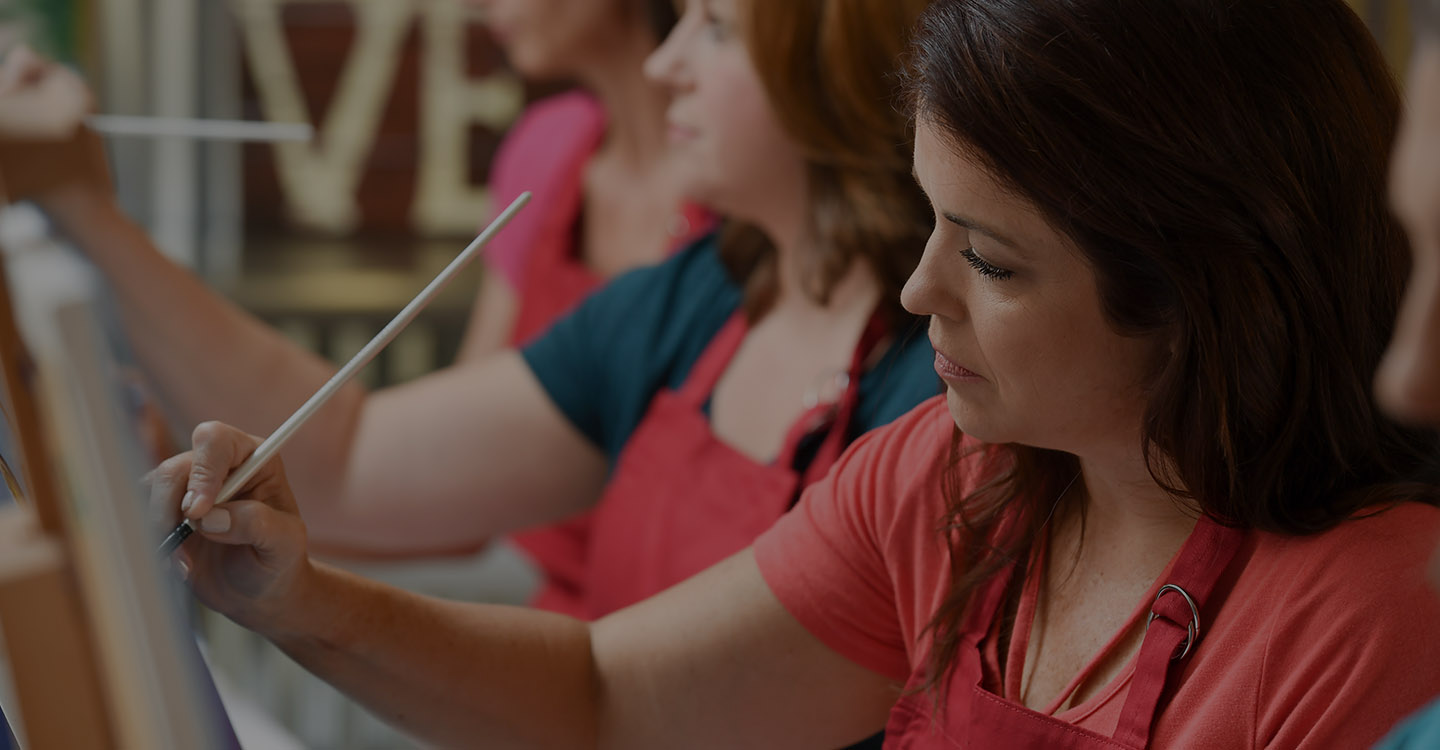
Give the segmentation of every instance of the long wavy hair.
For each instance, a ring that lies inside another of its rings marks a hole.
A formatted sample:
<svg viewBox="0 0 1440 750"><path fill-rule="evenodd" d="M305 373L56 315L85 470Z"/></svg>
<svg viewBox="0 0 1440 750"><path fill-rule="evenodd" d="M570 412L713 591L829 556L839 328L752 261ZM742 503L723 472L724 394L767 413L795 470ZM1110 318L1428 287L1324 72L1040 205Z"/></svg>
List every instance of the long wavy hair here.
<svg viewBox="0 0 1440 750"><path fill-rule="evenodd" d="M897 91L912 33L929 0L752 0L741 4L741 27L754 65L781 125L804 152L810 198L809 220L820 251L808 259L806 293L825 303L832 289L857 260L868 264L881 284L883 303L897 327L914 320L899 305L900 289L917 266L931 227L929 205L911 175L912 129ZM754 226L731 223L721 241L721 255L731 273L744 284L746 312L757 318L773 302L777 280L775 248Z"/></svg>
<svg viewBox="0 0 1440 750"><path fill-rule="evenodd" d="M1385 206L1387 161L1400 110L1396 86L1369 32L1342 0L936 0L922 20L907 88L914 117L941 132L1076 244L1095 274L1105 314L1116 332L1165 342L1169 353L1150 384L1141 445L1152 475L1180 504L1242 528L1297 535L1317 533L1365 511L1410 498L1436 503L1434 486L1413 483L1435 454L1435 440L1387 421L1372 402L1369 385L1391 331L1409 262L1402 231ZM945 533L951 544L952 587L932 624L932 684L954 663L960 619L977 587L1011 562L1024 567L1057 493L1079 469L1073 455L1014 445L966 449L957 434L950 456ZM960 473L979 470L978 485Z"/></svg>

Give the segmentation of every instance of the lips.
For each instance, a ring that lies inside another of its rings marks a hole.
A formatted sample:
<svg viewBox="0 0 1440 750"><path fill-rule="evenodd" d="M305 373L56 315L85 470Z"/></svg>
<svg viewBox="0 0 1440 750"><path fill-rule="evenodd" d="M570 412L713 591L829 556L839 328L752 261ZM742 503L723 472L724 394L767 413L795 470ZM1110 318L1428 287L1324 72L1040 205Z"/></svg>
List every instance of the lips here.
<svg viewBox="0 0 1440 750"><path fill-rule="evenodd" d="M941 378L948 381L972 381L983 380L981 376L951 360L936 350L935 355L934 368Z"/></svg>
<svg viewBox="0 0 1440 750"><path fill-rule="evenodd" d="M667 133L670 140L675 141L690 140L695 138L698 134L698 129L684 125L672 120L667 120Z"/></svg>

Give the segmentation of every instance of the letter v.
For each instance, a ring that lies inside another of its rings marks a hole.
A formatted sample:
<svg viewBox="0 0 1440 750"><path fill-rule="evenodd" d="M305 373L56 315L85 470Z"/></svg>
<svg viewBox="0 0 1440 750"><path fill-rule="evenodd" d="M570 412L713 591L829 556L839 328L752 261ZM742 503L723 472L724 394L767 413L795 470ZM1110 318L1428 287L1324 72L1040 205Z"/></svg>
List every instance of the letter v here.
<svg viewBox="0 0 1440 750"><path fill-rule="evenodd" d="M317 124L318 144L280 143L275 145L279 181L295 221L307 226L336 233L351 231L358 223L359 211L354 197L394 80L402 43L413 21L413 3L400 0L345 0L355 11L356 35L345 64L336 93L322 123ZM280 7L295 0L247 0L233 3L261 103L268 120L302 122L308 118L294 64L283 34Z"/></svg>

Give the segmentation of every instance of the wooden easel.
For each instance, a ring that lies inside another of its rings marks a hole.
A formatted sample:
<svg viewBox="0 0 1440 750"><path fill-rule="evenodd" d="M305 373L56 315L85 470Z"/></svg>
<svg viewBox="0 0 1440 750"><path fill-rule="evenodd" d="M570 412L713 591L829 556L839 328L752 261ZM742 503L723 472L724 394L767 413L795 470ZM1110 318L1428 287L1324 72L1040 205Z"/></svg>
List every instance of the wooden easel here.
<svg viewBox="0 0 1440 750"><path fill-rule="evenodd" d="M0 622L28 745L37 748L116 748L116 734L104 694L95 638L75 573L66 520L30 382L30 360L16 326L4 267L0 262L0 376L18 450L18 467L25 479L25 505L0 510Z"/></svg>

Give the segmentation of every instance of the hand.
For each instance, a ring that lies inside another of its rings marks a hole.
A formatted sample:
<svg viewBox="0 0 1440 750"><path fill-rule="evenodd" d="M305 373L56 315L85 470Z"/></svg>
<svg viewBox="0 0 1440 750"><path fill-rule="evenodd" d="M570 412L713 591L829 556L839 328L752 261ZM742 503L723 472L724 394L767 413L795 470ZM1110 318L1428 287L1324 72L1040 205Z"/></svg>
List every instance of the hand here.
<svg viewBox="0 0 1440 750"><path fill-rule="evenodd" d="M259 439L216 421L199 425L192 434L193 450L166 460L149 475L151 510L174 520L178 513L194 521L198 532L175 552L175 561L200 601L244 626L269 636L287 631L285 619L314 572L308 559L305 529L279 459L271 460L228 502L216 508L214 504L224 480L255 451Z"/></svg>
<svg viewBox="0 0 1440 750"><path fill-rule="evenodd" d="M82 79L69 69L44 59L23 46L10 52L0 63L0 203L48 196L62 187L80 187L108 196L110 182L102 144L94 133L83 127L84 118L92 110L92 98Z"/></svg>
<svg viewBox="0 0 1440 750"><path fill-rule="evenodd" d="M70 69L42 58L27 47L21 46L8 53L0 64L0 137L19 140L63 140L71 138L82 125L85 117L93 109L93 100L82 79Z"/></svg>

